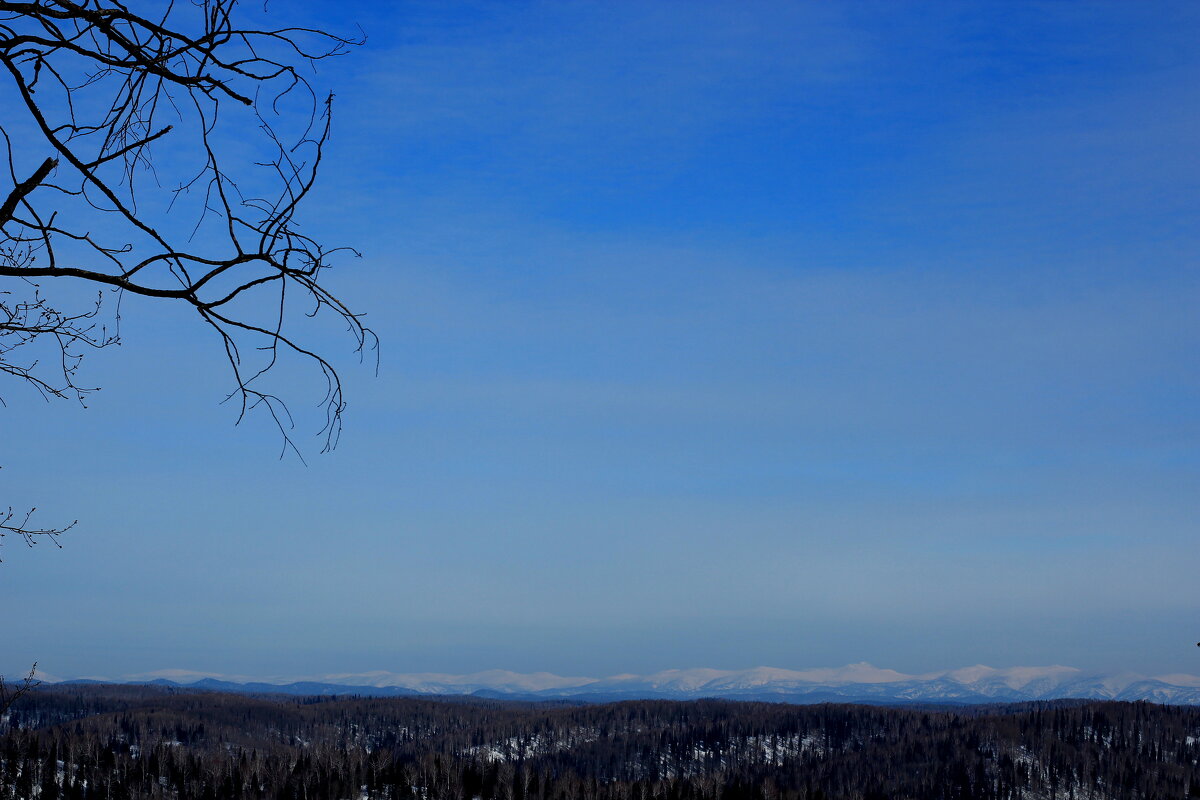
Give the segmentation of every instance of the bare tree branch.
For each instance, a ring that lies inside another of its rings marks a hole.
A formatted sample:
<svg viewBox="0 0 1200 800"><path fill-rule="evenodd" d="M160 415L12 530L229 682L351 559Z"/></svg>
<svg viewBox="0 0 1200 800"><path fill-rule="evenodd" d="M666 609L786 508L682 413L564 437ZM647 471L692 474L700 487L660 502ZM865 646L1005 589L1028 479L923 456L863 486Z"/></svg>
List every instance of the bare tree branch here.
<svg viewBox="0 0 1200 800"><path fill-rule="evenodd" d="M10 687L5 683L4 676L0 674L0 717L4 717L18 699L41 684L40 680L36 679L37 662L34 662L27 676L18 684L14 687Z"/></svg>
<svg viewBox="0 0 1200 800"><path fill-rule="evenodd" d="M241 23L237 0L201 0L185 4L146 4L151 13L139 13L125 0L0 0L0 143L5 170L0 175L0 372L27 384L48 399L84 400L95 389L79 382L79 366L88 352L120 343L119 298L125 292L190 308L219 341L230 366L239 421L253 409L265 411L280 431L285 448L296 452L291 413L266 381L283 358L309 361L323 382L322 452L337 445L345 404L341 379L318 347L305 343L304 316L339 319L356 354L377 353L377 337L322 280L339 257L358 255L350 248L325 246L303 231L296 213L314 185L330 132L332 96L319 97L301 72L362 42L304 27L259 28ZM100 289L88 304L68 309L51 298L65 296L78 303L74 290L48 291L81 282ZM51 537L66 528L29 528L10 510L1 531Z"/></svg>

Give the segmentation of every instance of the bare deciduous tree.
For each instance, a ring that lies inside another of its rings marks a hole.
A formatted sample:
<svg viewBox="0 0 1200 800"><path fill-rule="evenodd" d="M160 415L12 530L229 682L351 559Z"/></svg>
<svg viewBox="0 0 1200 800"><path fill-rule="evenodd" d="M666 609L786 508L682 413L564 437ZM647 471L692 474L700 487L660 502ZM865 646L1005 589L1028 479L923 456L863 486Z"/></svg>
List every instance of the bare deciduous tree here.
<svg viewBox="0 0 1200 800"><path fill-rule="evenodd" d="M296 209L311 191L329 134L331 96L317 96L304 74L320 61L340 54L358 42L309 27L264 28L244 23L236 0L131 3L120 0L0 0L0 309L0 371L50 398L84 401L92 388L80 382L79 366L87 352L120 342L120 299L125 292L189 307L218 338L233 372L231 399L239 405L238 420L255 408L267 413L279 428L285 447L294 450L290 412L263 378L283 359L298 358L312 362L325 381L323 447L332 448L340 433L344 401L341 382L331 363L300 336L305 316L340 320L360 356L376 346L372 331L321 280L333 260L354 250L327 247L300 229ZM0 513L0 529L32 542L64 530L33 525L27 512Z"/></svg>

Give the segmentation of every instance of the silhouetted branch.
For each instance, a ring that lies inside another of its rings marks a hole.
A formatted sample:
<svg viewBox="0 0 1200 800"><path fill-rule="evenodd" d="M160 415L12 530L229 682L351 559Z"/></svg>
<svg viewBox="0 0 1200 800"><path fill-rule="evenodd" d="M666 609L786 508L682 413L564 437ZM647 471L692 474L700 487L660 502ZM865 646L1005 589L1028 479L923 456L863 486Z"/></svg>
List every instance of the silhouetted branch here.
<svg viewBox="0 0 1200 800"><path fill-rule="evenodd" d="M38 686L42 682L35 678L37 666L36 661L32 666L28 674L14 689L5 684L4 676L0 674L0 717L4 716L16 701L22 696Z"/></svg>
<svg viewBox="0 0 1200 800"><path fill-rule="evenodd" d="M6 175L0 175L0 371L33 387L44 397L83 400L94 388L79 383L79 367L87 352L120 343L119 296L126 292L187 307L217 336L230 366L239 421L252 409L266 410L292 451L292 416L265 378L286 357L312 362L324 382L323 452L337 445L345 403L339 374L319 349L302 341L302 318L291 310L298 299L306 316L339 319L359 357L377 348L376 336L322 280L339 256L358 255L350 248L325 246L303 231L296 212L313 188L330 132L332 95L319 98L300 71L362 42L310 28L259 29L240 22L236 0L165 3L151 16L137 13L121 0L0 0L0 135ZM47 292L53 278L55 288L80 281L99 286L100 294L81 308L68 309Z"/></svg>

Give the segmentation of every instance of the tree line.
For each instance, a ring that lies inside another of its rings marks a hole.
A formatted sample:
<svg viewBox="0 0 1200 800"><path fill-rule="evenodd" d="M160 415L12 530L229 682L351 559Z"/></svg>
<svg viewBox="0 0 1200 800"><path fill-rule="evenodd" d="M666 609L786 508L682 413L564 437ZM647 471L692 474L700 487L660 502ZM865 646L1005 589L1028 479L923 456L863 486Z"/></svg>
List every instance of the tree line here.
<svg viewBox="0 0 1200 800"><path fill-rule="evenodd" d="M266 799L355 800L1003 800L1200 797L1200 709L1139 703L1074 702L959 709L916 709L837 705L802 706L708 700L683 702L638 701L598 705L554 705L475 700L256 697L141 687L59 686L28 694L13 705L0 732L0 798L55 800L174 798L208 800Z"/></svg>

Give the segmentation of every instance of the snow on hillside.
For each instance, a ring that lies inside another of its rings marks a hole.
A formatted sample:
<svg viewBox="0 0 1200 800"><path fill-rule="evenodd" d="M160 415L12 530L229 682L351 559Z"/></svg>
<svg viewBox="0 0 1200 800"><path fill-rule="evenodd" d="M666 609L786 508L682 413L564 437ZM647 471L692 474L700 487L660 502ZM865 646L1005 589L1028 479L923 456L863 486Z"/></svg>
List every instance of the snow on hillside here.
<svg viewBox="0 0 1200 800"><path fill-rule="evenodd" d="M297 679L256 679L177 669L126 676L124 682L152 682L202 686L237 691L240 685L255 692L274 687L289 693L352 693L507 696L536 699L575 697L585 699L658 698L679 699L711 697L797 702L852 701L879 702L1010 702L1067 698L1145 700L1162 703L1200 705L1200 676L1177 674L1149 677L1128 673L1088 673L1067 665L997 668L983 665L912 675L862 662L841 667L800 670L760 667L741 670L671 669L646 675L620 674L605 678L561 676L546 672L520 673L504 670L491 670L469 674L368 672L331 674Z"/></svg>

